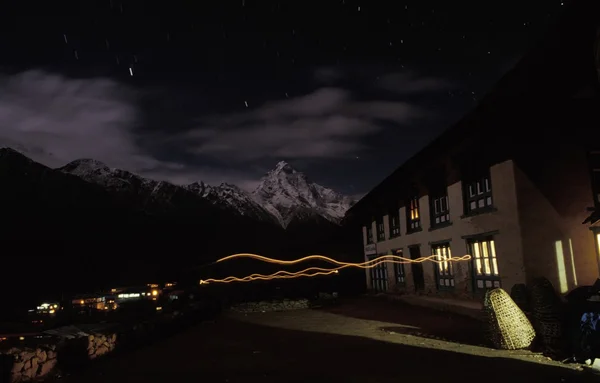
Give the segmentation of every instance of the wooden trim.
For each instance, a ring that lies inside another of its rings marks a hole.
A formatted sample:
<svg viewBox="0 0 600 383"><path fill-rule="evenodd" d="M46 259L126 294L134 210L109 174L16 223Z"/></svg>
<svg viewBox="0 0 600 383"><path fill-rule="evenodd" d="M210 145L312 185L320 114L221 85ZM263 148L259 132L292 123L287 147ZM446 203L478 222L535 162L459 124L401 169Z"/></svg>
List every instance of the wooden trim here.
<svg viewBox="0 0 600 383"><path fill-rule="evenodd" d="M476 234L461 236L462 239L467 239L465 240L471 239L475 239L480 238L497 235L499 234L499 230L496 230L487 232L484 233Z"/></svg>
<svg viewBox="0 0 600 383"><path fill-rule="evenodd" d="M447 239L434 241L432 241L428 242L428 245L433 246L445 243L449 243L452 242L452 238Z"/></svg>

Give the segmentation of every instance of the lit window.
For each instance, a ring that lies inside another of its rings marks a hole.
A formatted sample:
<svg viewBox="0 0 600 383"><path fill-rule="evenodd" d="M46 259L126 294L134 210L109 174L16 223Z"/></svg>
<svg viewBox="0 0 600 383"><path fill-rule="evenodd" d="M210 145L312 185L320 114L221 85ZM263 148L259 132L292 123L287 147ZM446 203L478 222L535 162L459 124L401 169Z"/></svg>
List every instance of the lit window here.
<svg viewBox="0 0 600 383"><path fill-rule="evenodd" d="M454 279L453 266L451 259L452 257L449 242L432 246L432 255L435 255L436 262L435 265L437 289L444 289L453 288L455 283Z"/></svg>
<svg viewBox="0 0 600 383"><path fill-rule="evenodd" d="M420 217L419 204L418 197L414 197L409 200L407 207L407 219L408 231L411 232L420 229Z"/></svg>
<svg viewBox="0 0 600 383"><path fill-rule="evenodd" d="M500 287L500 278L497 261L495 243L492 237L487 237L483 239L472 240L468 242L468 248L472 258L475 289L478 290L483 290L493 288Z"/></svg>

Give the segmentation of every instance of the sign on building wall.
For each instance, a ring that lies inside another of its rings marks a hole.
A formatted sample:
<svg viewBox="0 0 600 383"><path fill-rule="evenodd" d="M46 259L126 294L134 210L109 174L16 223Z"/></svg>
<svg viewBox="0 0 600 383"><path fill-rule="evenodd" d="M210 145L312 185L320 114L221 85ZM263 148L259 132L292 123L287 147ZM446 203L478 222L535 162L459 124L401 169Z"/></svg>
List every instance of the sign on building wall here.
<svg viewBox="0 0 600 383"><path fill-rule="evenodd" d="M369 244L364 247L364 250L365 256L376 255L377 253L377 248L376 244Z"/></svg>

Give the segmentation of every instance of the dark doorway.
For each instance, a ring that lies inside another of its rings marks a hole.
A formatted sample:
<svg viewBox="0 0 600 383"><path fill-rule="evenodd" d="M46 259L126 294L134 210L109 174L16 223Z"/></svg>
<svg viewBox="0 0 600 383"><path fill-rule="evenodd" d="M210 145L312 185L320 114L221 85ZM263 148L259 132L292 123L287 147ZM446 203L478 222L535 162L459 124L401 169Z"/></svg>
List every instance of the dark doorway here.
<svg viewBox="0 0 600 383"><path fill-rule="evenodd" d="M424 276L423 265L422 263L411 263L411 270L412 272L415 291L420 291L424 290L425 286ZM420 247L415 246L413 247L409 247L410 255L411 260L415 260L421 258Z"/></svg>

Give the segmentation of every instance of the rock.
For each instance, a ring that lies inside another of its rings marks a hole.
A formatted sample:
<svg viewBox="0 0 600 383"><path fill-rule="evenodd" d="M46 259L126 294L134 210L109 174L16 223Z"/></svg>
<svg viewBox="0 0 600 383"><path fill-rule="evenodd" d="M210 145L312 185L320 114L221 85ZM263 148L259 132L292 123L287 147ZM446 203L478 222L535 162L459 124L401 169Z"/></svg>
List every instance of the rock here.
<svg viewBox="0 0 600 383"><path fill-rule="evenodd" d="M47 359L47 355L46 351L45 351L41 349L37 349L37 354L36 356L39 361L40 362L42 363L46 361Z"/></svg>
<svg viewBox="0 0 600 383"><path fill-rule="evenodd" d="M88 351L88 355L90 356L96 353L96 349L94 348L90 348L86 351Z"/></svg>
<svg viewBox="0 0 600 383"><path fill-rule="evenodd" d="M37 364L36 362L36 367L34 370L31 366L31 364L23 370L21 374L23 378L23 380L28 380L32 379L36 376L37 370Z"/></svg>
<svg viewBox="0 0 600 383"><path fill-rule="evenodd" d="M41 364L39 369L38 374L39 377L43 377L49 374L55 367L57 363L57 359L51 359L44 362L46 363Z"/></svg>
<svg viewBox="0 0 600 383"><path fill-rule="evenodd" d="M36 353L31 351L21 351L19 354L19 360L24 361L26 361L25 362L30 360L36 356Z"/></svg>
<svg viewBox="0 0 600 383"><path fill-rule="evenodd" d="M106 346L103 345L99 346L95 353L99 356L106 354L109 350L110 349Z"/></svg>
<svg viewBox="0 0 600 383"><path fill-rule="evenodd" d="M91 342L93 342L95 338L94 335L89 335L88 337L88 341Z"/></svg>
<svg viewBox="0 0 600 383"><path fill-rule="evenodd" d="M50 350L46 352L47 356L47 359L56 359L56 352L51 350Z"/></svg>
<svg viewBox="0 0 600 383"><path fill-rule="evenodd" d="M33 372L37 372L38 367L39 363L39 360L35 357L31 359L31 369L35 371Z"/></svg>
<svg viewBox="0 0 600 383"><path fill-rule="evenodd" d="M14 362L12 369L12 374L20 374L24 368L25 364L24 362Z"/></svg>

